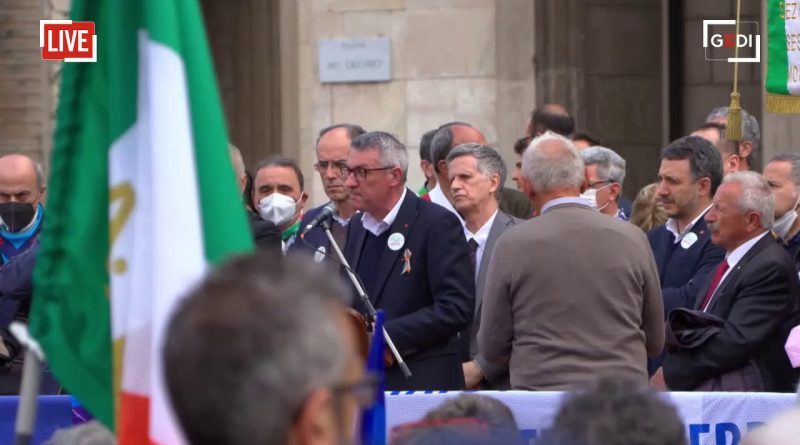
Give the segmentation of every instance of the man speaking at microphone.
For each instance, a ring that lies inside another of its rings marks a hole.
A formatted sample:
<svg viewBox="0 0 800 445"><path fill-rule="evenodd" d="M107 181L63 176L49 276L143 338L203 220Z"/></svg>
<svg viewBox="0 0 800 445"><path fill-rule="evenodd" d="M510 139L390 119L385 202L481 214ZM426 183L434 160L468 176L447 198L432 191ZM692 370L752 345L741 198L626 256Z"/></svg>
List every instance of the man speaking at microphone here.
<svg viewBox="0 0 800 445"><path fill-rule="evenodd" d="M353 269L363 282L366 292L375 308L383 309L386 315L385 329L412 373L410 378L405 377L397 365L387 367L386 390L458 390L464 388L464 379L459 352L458 333L469 325L472 319L475 294L474 273L462 227L457 217L443 207L420 199L405 186L409 158L405 146L392 135L382 132L369 132L354 139L343 175L351 191L350 199L355 208L362 211L352 218L348 226L347 241L344 254ZM358 301L355 307L366 314L366 308Z"/></svg>

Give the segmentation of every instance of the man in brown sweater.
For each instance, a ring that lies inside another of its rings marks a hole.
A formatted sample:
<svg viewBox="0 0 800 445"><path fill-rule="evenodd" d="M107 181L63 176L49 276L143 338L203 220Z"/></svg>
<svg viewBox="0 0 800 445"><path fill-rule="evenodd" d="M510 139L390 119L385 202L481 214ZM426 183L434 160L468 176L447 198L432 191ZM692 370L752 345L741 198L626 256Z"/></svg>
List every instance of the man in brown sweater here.
<svg viewBox="0 0 800 445"><path fill-rule="evenodd" d="M489 268L478 341L483 357L478 363L489 382L509 371L512 389L539 390L566 390L604 374L628 377L647 382L646 357L658 355L662 351L664 340L663 311L658 273L646 236L635 226L605 216L590 207L578 196L585 185L584 164L570 140L547 132L533 141L523 156L523 189L541 215L508 230L497 242Z"/></svg>

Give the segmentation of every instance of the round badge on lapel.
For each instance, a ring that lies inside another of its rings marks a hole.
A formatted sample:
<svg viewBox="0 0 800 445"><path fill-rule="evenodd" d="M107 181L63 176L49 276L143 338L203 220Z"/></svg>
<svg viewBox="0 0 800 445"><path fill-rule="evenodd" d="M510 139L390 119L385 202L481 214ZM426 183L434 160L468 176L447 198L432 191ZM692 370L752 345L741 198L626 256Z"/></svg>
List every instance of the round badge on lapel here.
<svg viewBox="0 0 800 445"><path fill-rule="evenodd" d="M698 239L698 237L694 232L690 232L685 235L681 241L681 247L685 249L686 249L690 248Z"/></svg>
<svg viewBox="0 0 800 445"><path fill-rule="evenodd" d="M393 251L397 251L403 247L405 240L403 234L395 232L389 236L387 243L388 247Z"/></svg>

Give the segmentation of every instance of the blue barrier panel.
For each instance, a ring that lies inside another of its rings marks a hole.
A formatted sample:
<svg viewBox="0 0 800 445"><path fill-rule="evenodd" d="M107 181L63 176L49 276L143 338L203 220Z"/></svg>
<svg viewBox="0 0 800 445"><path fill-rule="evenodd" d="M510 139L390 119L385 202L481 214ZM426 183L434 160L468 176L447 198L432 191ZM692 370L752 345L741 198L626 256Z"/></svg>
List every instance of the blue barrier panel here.
<svg viewBox="0 0 800 445"><path fill-rule="evenodd" d="M37 417L32 445L38 445L49 439L57 429L69 427L73 424L71 397L67 396L38 396ZM14 427L19 397L13 396L0 396L0 444L14 444Z"/></svg>

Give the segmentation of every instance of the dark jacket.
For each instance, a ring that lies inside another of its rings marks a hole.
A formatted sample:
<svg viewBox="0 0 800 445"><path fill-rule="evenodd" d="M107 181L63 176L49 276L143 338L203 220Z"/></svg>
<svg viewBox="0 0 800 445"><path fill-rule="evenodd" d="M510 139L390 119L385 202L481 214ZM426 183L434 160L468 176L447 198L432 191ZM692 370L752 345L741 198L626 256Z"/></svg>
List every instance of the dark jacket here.
<svg viewBox="0 0 800 445"><path fill-rule="evenodd" d="M709 304L706 312L724 320L721 330L698 347L691 349L683 349L668 353L663 365L664 377L669 388L675 390L693 390L699 387L702 383L741 368L752 360L758 368L766 392L794 392L798 374L792 367L783 347L791 328L800 323L800 283L792 261L771 234L767 234L752 247L721 282ZM714 277L709 276L703 280L693 308L698 309Z"/></svg>
<svg viewBox="0 0 800 445"><path fill-rule="evenodd" d="M464 379L458 347L458 333L473 321L475 282L463 229L456 216L443 207L420 199L408 189L395 220L388 230L396 239L402 236L403 245L394 251L383 243L380 259L362 256L369 234L362 224L364 213L355 215L348 224L347 243L344 253L353 270L357 271L365 264L379 262L373 287L375 291L369 296L375 308L385 310L385 327L414 376L406 380L396 365L387 369L386 390L455 390L464 388ZM354 306L363 313L367 310L358 300Z"/></svg>
<svg viewBox="0 0 800 445"><path fill-rule="evenodd" d="M278 227L274 224L261 218L259 214L254 212L249 212L250 223L254 241L256 245L257 249L277 254L282 254L282 244L281 233Z"/></svg>
<svg viewBox="0 0 800 445"><path fill-rule="evenodd" d="M678 242L674 244L674 235L663 225L652 230L647 234L656 262L660 277L664 304L665 317L671 310L682 307L689 308L694 305L694 300L699 291L698 282L713 272L714 268L721 262L725 255L724 249L713 244L705 221L702 217L690 231L698 239L687 247L683 246L689 243Z"/></svg>
<svg viewBox="0 0 800 445"><path fill-rule="evenodd" d="M500 210L508 215L521 219L529 219L532 217L533 209L531 201L520 191L505 187L501 188L501 195L499 203Z"/></svg>

